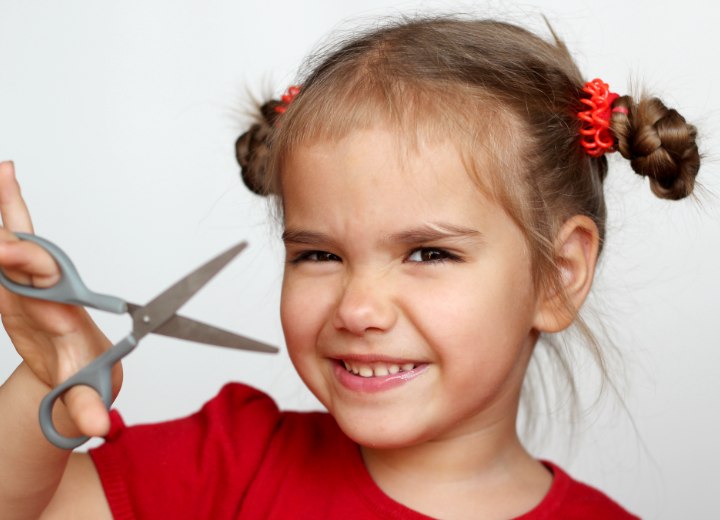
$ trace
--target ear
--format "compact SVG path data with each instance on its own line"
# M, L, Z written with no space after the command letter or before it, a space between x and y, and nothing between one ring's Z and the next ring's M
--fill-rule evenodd
M590 290L594 275L599 249L599 231L593 220L583 215L575 215L566 221L558 232L555 243L555 257L560 277L561 291L556 287L546 288L547 294L540 294L534 324L535 329L541 332L557 332L565 329L571 325Z

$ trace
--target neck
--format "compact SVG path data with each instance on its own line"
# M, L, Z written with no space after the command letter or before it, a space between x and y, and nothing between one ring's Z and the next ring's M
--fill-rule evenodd
M362 453L365 464L375 483L392 499L414 510L436 518L513 518L528 512L542 500L552 484L552 475L523 448L514 430L506 424L497 424L487 430L443 440L424 443L418 446L381 450L363 447Z
M478 429L413 445L390 449L375 449L371 447L362 447L363 458L368 470L379 485L381 480L404 480L416 482L425 482L433 486L461 482L480 482L496 472L503 472L521 460L532 459L520 442L516 433L515 416L516 405L513 410Z

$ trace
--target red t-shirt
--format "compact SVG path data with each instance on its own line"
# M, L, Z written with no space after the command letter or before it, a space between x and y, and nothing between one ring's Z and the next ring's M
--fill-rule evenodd
M266 519L348 519L417 520L429 518L394 501L377 487L364 466L358 446L343 433L329 414L320 412L281 412L267 395L246 385L228 384L198 412L186 418L163 423L126 428L116 414L113 428L104 445L90 451L115 519ZM520 518L524 520L555 519L607 520L636 518L600 492L574 480L554 464L544 463L555 474L551 489L540 504Z

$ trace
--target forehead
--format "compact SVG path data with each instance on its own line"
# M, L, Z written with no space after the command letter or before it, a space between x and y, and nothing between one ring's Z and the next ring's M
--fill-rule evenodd
M384 226L437 219L448 220L459 220L478 217L487 210L488 202L469 171L461 154L450 140L408 142L391 129L384 127L355 131L340 139L315 142L297 148L287 159L282 170L282 196L286 226L306 225L321 226L335 225L345 228L371 220Z

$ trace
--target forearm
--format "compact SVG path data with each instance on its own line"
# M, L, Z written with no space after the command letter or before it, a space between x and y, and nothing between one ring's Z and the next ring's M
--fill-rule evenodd
M0 388L0 464L0 509L5 519L37 518L55 493L66 466L70 451L57 448L49 443L41 432L38 419L38 412L40 401L51 389L39 380L23 362ZM71 423L62 403L59 400L54 409L54 419L59 430L65 434L77 435L77 430Z
M37 519L56 494L61 479L66 489L76 489L78 494L95 484L83 476L94 471L93 467L70 464L71 471L66 471L70 452L56 448L47 441L40 430L38 415L40 402L54 384L66 380L106 351L110 344L83 307L24 297L0 286L0 315L2 323L16 350L24 361L0 388L0 516L3 520L25 518ZM9 278L19 284L41 289L56 286L62 277L60 267L46 250L31 241L17 240L16 232L33 233L31 217L20 192L12 162L0 162L0 270ZM62 436L77 437L81 431L87 436L104 436L110 426L105 404L93 389L80 385L67 392L63 401L56 401L53 413L53 423ZM53 502L63 518L78 517L63 511L72 511L77 502L69 493L58 493L67 500ZM122 369L118 363L112 371L113 395L119 390L122 379Z

